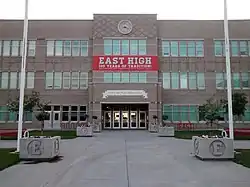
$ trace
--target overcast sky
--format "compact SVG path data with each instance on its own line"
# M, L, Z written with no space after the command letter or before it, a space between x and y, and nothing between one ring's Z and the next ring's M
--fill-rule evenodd
M154 13L158 14L158 19L223 19L223 4L224 0L29 0L29 18L32 19L92 19L94 13ZM24 4L25 0L0 0L0 19L22 19L24 16ZM250 19L250 0L228 0L228 15L229 19Z

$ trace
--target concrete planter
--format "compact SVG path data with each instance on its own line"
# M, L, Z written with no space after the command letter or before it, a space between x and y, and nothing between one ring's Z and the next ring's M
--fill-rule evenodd
M157 125L153 123L150 123L149 126L149 132L156 133L157 131Z
M170 127L166 126L162 127L164 126L160 126L158 129L158 136L167 137L174 137L175 135L175 131L174 127Z
M93 135L93 127L91 126L78 126L76 129L76 133L78 137L92 137Z
M93 132L98 133L102 132L101 131L101 123L95 123L97 124L93 124Z
M61 138L60 136L50 137L45 137L41 136L39 137L25 137L20 139L20 149L19 158L22 160L43 160L52 159L59 155L60 153L60 144Z
M194 153L195 156L203 160L208 159L218 160L223 159L233 159L234 157L234 151L233 140L229 138L204 138L196 136L193 136L192 138L192 142Z

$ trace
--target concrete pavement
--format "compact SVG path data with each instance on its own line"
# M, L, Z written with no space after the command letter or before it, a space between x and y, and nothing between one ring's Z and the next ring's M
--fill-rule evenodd
M244 167L228 161L221 162L203 161L198 160L191 155L192 149L192 143L188 140L181 140L172 138L158 137L145 131L119 131L111 132L105 131L95 137L89 138L79 138L62 142L61 151L64 159L56 163L22 164L17 165L0 172L0 187L98 187L180 187L239 187L250 187L250 170ZM244 146L250 145L245 142Z

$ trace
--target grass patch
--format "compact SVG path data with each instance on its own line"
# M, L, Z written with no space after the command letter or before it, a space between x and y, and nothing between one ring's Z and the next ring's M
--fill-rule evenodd
M221 135L221 131L217 130L197 130L192 131L175 131L175 138L184 139L192 139L192 136L211 135L209 136L220 135ZM234 136L234 139L237 140L250 140L250 136Z
M239 152L239 154L236 154L235 157L234 162L236 163L244 166L250 168L250 149L236 149L235 151Z
M72 139L76 138L76 131L68 131L52 130L54 131L50 130L46 130L45 132L44 130L43 136L61 136L61 139ZM30 134L30 136L40 136L41 134L41 132L39 131L32 131L28 134ZM4 138L4 136L0 138L3 140L16 140L17 138L18 137L13 137L5 136Z
M19 155L17 154L13 154L9 153L16 150L12 148L1 148L0 151L0 171L2 171L2 170L18 163L19 163Z

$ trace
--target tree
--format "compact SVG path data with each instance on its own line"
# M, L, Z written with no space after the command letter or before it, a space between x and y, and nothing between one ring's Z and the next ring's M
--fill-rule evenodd
M232 98L232 102L233 116L237 117L237 119L239 119L243 116L244 116L246 108L246 104L248 103L247 99L247 95L244 93L233 93ZM226 99L222 99L221 101L223 104L223 109L224 107L227 114L228 112L228 101Z
M49 119L49 114L50 113L46 112L47 105L48 107L49 102L45 103L46 102L42 103L41 100L38 104L37 102L37 109L38 113L35 115L37 120L41 123L41 134L43 135L44 126L44 122L48 117Z
M208 99L205 104L201 105L199 108L200 117L203 117L207 122L208 123L212 126L216 120L218 120L220 117L220 111L222 107L222 104L213 97L212 97Z

